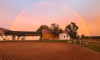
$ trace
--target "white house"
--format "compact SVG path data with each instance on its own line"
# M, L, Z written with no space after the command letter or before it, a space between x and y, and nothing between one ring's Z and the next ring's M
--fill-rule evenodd
M67 31L66 30L62 30L62 33L59 33L59 40L70 40L70 36L69 36Z

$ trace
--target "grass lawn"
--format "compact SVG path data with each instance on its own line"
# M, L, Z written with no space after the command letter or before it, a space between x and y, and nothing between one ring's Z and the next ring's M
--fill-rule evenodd
M79 44L83 46L87 47L91 49L93 49L100 52L100 43L98 42L88 42L88 40L86 45L86 41L82 41L81 40L82 44L78 43L75 44ZM80 42L79 39L78 42Z
M67 40L43 40L40 42L68 42L70 40L65 41Z

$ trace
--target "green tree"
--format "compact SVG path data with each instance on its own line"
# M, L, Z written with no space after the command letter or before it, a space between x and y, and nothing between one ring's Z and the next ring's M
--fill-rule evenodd
M81 36L82 39L86 37L85 36L83 33Z
M67 25L65 28L66 31L68 31L68 35L72 38L70 39L76 39L77 37L76 38L77 34L78 26L77 27L76 23L71 22L71 24Z
M0 36L3 36L3 33L0 29Z
M58 35L59 35L60 32L62 32L62 30L63 29L59 28L59 25L54 23L52 24L51 25L51 26L49 30L53 36L54 38Z
M80 36L78 35L77 34L76 39L80 39Z
M49 30L49 27L46 25L41 25L37 30L37 32L42 32L42 28L43 29Z

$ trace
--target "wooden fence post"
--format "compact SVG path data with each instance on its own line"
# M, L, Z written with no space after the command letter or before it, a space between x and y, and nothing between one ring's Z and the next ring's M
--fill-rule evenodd
M87 42L86 40L86 44L87 46Z
M76 44L76 40L75 38L75 42Z
M80 43L81 45L81 41L80 39Z
M59 42L59 39L58 40Z
M50 40L51 42L51 37Z

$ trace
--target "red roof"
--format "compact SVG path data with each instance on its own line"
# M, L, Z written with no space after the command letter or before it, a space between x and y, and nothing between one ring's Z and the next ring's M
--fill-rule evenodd
M45 30L47 29L42 29L42 33L50 33L50 31Z
M50 31L45 30L47 29L42 29L42 33L50 33ZM62 33L69 33L65 30L62 30Z
M0 30L4 33L6 31L10 31L10 30L2 28L0 28Z
M65 30L62 30L63 33L69 33Z

